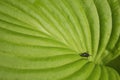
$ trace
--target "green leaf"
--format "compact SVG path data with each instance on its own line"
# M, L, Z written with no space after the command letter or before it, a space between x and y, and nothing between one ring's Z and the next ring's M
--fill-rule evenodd
M120 8L118 0L61 0L0 0L0 80L120 80L120 60L118 56L120 55ZM88 57L80 55L86 53Z
M117 70L120 75L120 66L119 62L120 60L120 56L117 57L117 58L111 61L107 64L108 66L112 67Z

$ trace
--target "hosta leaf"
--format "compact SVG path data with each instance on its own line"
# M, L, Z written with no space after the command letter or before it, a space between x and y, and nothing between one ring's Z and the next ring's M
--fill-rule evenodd
M107 65L112 67L118 71L120 75L120 66L119 62L120 60L120 56L118 57L107 64Z
M89 0L84 1L86 0L81 0L81 2L79 2L83 7L84 10L86 14L87 18L89 22L91 34L92 35L91 38L92 43L91 41L92 52L92 56L94 53L94 57L93 55L94 58L96 54L98 49L99 40L100 34L99 35L100 30L99 19L98 13L96 7L94 3L95 2L91 0L87 1Z
M118 0L0 0L0 80L120 80L119 60L120 50L120 8L119 4L120 4Z
M107 0L101 1L103 0L95 0L95 2L98 12L100 23L100 38L99 47L98 54L96 56L96 60L99 61L99 59L106 47L109 39L110 37L112 26L112 20L111 13L112 15L110 8L109 4L108 4Z
M106 63L115 58L120 54L120 49L119 51L120 43L120 17L119 19L120 15L120 11L119 4L117 0L108 0L109 3L111 7L112 12L115 12L113 13L112 14L112 19L113 17L112 25L115 27L112 27L112 31L110 39L106 49L106 50L105 54L107 55L103 55L107 57L105 57L105 61ZM107 59L108 58L110 59Z

